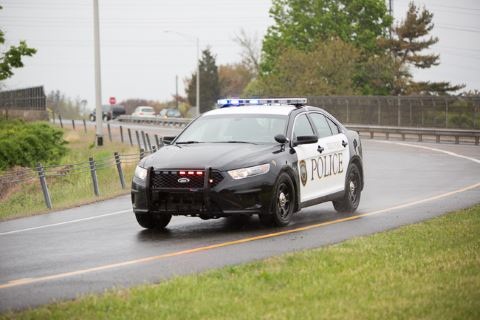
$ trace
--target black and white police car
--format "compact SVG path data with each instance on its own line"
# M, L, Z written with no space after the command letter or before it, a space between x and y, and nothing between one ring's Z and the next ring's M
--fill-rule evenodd
M291 221L293 214L303 208L331 200L337 212L352 213L357 209L364 184L361 141L357 133L347 129L331 115L322 109L305 105L307 100L303 98L287 98L283 99L229 99L219 100L220 108L204 113L192 122L167 145L140 161L136 169L132 184L131 198L137 221L143 228L165 228L173 215L197 216L206 219L242 215L259 215L262 222L268 225L285 226Z

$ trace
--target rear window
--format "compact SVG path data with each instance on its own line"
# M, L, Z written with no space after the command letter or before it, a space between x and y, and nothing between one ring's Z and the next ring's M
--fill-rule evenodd
M153 108L142 108L141 111L144 112L154 112Z

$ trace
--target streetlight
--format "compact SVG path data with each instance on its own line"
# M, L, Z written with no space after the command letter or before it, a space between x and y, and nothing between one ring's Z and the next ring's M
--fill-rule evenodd
M195 37L190 35L175 31L170 30L166 30L163 32L167 33L171 33L176 34L185 38L191 39L195 39L196 41L197 53L197 66L196 87L196 116L200 116L200 59L199 61L200 57L199 58L200 52L200 48L199 37Z
M100 54L100 47L99 24L99 17L98 0L93 0L94 26L94 49L95 71L95 89L96 97L95 101L96 107L96 134L97 146L103 146L103 116L101 104L101 77Z

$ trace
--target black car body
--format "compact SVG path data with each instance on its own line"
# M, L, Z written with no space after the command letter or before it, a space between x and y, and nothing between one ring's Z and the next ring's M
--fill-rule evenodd
M249 215L258 214L264 223L282 226L289 223L293 214L302 208L331 200L338 211L352 212L357 208L364 180L363 173L361 141L358 134L345 128L332 116L320 108L304 106L283 105L234 106L205 113L187 126L172 142L139 162L132 184L132 204L139 224L146 228L166 227L172 215L198 216L205 219L239 215ZM236 100L237 105L248 104L243 100ZM259 104L264 100L253 100Z
M115 119L119 116L122 115L126 114L125 106L121 105L102 105L102 116L103 120L107 121ZM89 116L90 121L95 121L96 119L96 110L94 109Z

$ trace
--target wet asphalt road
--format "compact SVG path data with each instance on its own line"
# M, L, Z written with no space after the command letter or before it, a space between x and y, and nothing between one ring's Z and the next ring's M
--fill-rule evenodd
M101 292L109 288L158 282L176 275L190 274L227 265L242 263L284 253L322 246L424 220L453 210L467 207L480 202L480 150L478 146L409 143L405 145L364 139L364 149L366 184L358 212L352 217L336 213L330 203L305 209L300 212L289 227L280 229L264 228L255 216L243 224L227 219L204 221L196 218L174 217L166 232L148 231L140 228L134 218L128 196L49 214L0 223L0 311L36 306L55 300L72 299L82 294ZM451 154L438 152L424 147L446 150Z

